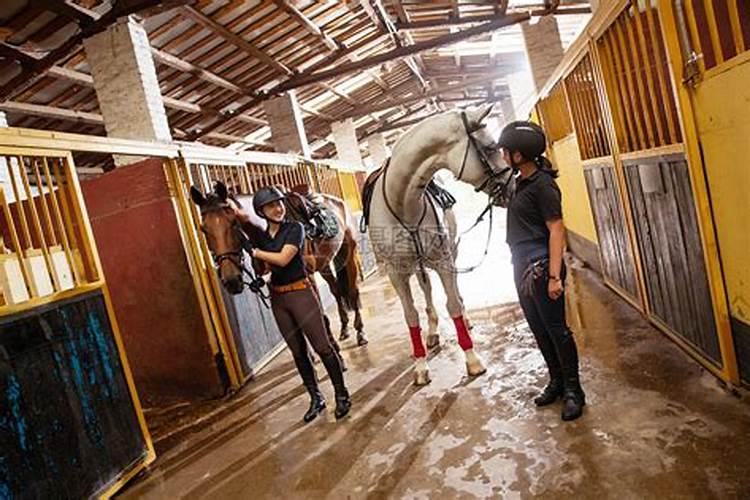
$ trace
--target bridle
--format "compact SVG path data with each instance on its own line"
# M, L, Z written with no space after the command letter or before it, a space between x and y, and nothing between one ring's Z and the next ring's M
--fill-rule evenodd
M216 271L220 275L220 267L223 262L228 260L233 265L240 271L241 275L246 275L250 280L249 282L242 279L242 283L247 286L254 293L258 295L265 306L269 307L267 300L271 296L262 289L265 284L264 280L256 275L251 266L245 265L245 253L251 255L253 245L236 218L232 223L232 229L233 233L239 242L239 249L218 254L211 252ZM207 208L201 208L201 217L213 212L223 211L231 207L226 202ZM239 206L239 202L233 199L232 201Z
M461 117L464 128L468 138L466 147L460 171L456 179L462 181L465 168L469 153L472 146L477 153L481 165L485 174L485 178L481 184L475 188L475 192L483 191L490 183L495 181L504 175L515 170L513 166L507 166L497 171L493 167L487 155L486 151L497 152L499 149L496 145L486 146L479 144L470 127L465 111L461 111ZM503 198L507 199L507 191L513 176L512 174L507 176L504 182L496 184L489 194L490 200L490 205Z
M467 143L457 180L462 181L470 149L473 147L477 153L485 175L483 182L475 188L475 192L483 191L490 183L496 183L488 194L488 204L470 228L463 232L459 236L456 243L456 249L460 243L461 238L478 226L484 219L485 215L489 212L489 225L484 253L479 262L473 266L454 270L457 274L470 272L481 266L489 251L493 227L493 208L496 202L509 199L508 192L515 170L512 166L507 166L497 172L493 167L486 153L487 149L495 153L499 149L495 146L482 146L473 135L466 113L462 110L461 117L467 137ZM382 185L382 193L386 206L391 214L409 234L413 242L417 257L417 262L423 275L426 275L424 263L428 260L424 253L424 248L419 233L427 212L426 202L423 206L422 214L415 228L410 228L394 211L387 197L386 188L386 178L390 159L389 157L383 170ZM505 181L497 182L500 177L510 172ZM441 232L440 237L442 247L445 235ZM434 204L430 201L430 205L437 216Z

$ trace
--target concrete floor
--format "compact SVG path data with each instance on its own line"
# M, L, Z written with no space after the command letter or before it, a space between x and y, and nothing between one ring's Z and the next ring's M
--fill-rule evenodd
M351 417L337 424L331 414L306 426L300 421L308 401L288 353L281 354L264 372L205 421L203 427L159 457L151 469L121 494L125 498L464 498L576 497L581 498L749 498L750 494L750 405L720 389L718 382L606 288L590 270L574 269L568 287L569 315L581 349L583 380L589 402L584 417L568 425L559 420L559 405L537 410L530 399L545 383L543 362L515 304L504 299L513 298L507 258L499 248L481 270L461 278L478 351L487 361L489 373L475 380L467 379L451 323L443 316L441 323L443 345L430 361L433 384L419 389L413 387L409 343L397 299L384 278L376 275L364 284L365 321L371 342L367 348L356 348L351 340L344 345L349 367L347 379L355 401ZM332 397L330 385L323 380L324 392Z

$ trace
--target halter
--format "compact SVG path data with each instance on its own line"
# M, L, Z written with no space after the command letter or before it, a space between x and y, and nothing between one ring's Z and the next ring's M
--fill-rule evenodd
M249 269L244 263L245 253L252 255L253 246L237 220L232 223L232 229L240 244L240 248L234 251L230 251L219 254L212 253L213 259L217 273L219 273L221 265L226 259L242 273L249 277L250 282L242 281L251 291L259 296L263 304L268 307L267 299L270 298L270 294L264 293L262 288L265 284L264 280L256 275L252 269L252 265ZM213 212L229 208L229 203L223 203L208 209L201 209L201 216ZM238 205L238 201L232 198L232 201Z

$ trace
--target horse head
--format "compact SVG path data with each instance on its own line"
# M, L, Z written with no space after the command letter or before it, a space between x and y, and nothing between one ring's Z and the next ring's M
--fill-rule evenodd
M492 103L451 113L451 117L456 123L450 129L455 136L449 143L453 144L448 153L448 168L455 174L456 179L473 185L477 191L482 191L490 195L496 205L507 206L509 195L512 190L513 176L512 169L505 165L501 152L497 145L497 140L488 126L487 118L493 107Z
M247 241L254 246L258 241L264 231L263 220L251 210L246 210L243 204L230 194L223 182L216 182L213 191L205 194L193 185L190 190L191 199L199 207L201 216L200 230L204 233L209 248L212 254L222 283L228 292L236 295L244 290L243 269L244 262L243 242Z

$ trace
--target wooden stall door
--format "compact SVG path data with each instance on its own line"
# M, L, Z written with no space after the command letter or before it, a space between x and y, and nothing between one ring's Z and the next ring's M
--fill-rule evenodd
M659 321L720 367L722 363L703 252L690 183L688 168L683 154L637 160L625 162L625 171L644 270L644 275L652 319Z
M605 278L612 284L638 304L639 294L633 256L628 238L627 228L620 195L616 183L614 168L608 164L590 165L585 168L585 176L599 241L601 260Z

